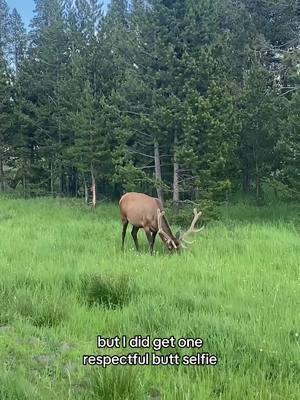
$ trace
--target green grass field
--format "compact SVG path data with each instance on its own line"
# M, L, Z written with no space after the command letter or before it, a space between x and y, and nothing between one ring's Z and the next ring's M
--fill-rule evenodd
M199 400L218 399L235 400L260 399L300 399L300 266L299 207L282 205L257 209L253 207L240 205L224 208L222 220L208 225L206 230L197 237L197 242L181 255L169 255L158 239L152 258L148 253L145 235L140 230L141 251L137 254L128 229L125 254L120 252L121 226L117 205L100 204L95 213L76 202L65 200L16 200L0 198L0 364L0 400L53 399L57 400L76 399L133 399L166 400L183 399ZM96 347L96 335L112 337L117 335L163 337L201 337L204 342L203 348L190 350L180 348L163 350L157 354L177 352L181 355L207 351L220 359L216 366L111 366L106 368L82 365L82 355L87 354L128 354L130 349L103 350Z

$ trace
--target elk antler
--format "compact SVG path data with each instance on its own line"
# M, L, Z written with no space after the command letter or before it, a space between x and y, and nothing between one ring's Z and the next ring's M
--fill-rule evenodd
M184 243L191 244L195 242L196 241L192 241L192 242L186 240L186 237L193 233L195 233L199 232L204 229L204 226L198 229L195 229L195 225L202 214L202 213L200 210L197 214L197 210L198 209L194 208L194 217L191 224L190 228L180 237L180 240L184 242Z
M168 243L171 243L175 250L177 247L174 241L162 228L162 217L165 213L164 211L160 211L160 209L157 209L157 213L158 229L158 233L162 235Z

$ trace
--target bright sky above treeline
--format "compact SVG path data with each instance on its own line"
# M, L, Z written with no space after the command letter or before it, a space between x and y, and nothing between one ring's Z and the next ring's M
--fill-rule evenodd
M8 5L11 9L16 8L17 10L21 15L24 23L25 23L26 27L28 27L31 19L33 15L33 11L35 7L34 0L7 0ZM109 2L109 0L103 0L104 7L106 7Z

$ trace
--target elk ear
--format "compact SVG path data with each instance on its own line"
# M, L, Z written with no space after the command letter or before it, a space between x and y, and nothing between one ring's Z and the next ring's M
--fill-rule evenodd
M175 235L176 239L179 240L180 236L180 231L177 231Z

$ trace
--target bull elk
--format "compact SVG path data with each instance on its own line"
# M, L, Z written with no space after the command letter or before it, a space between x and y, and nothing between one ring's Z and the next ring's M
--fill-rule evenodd
M170 251L177 251L182 248L186 248L185 244L192 244L193 242L187 241L187 237L191 234L201 231L203 227L199 229L195 229L195 225L202 213L194 209L194 217L190 227L184 234L180 236L179 233L174 236L165 215L162 204L159 199L140 193L131 192L123 195L119 202L122 224L123 224L122 239L122 252L124 249L124 242L128 225L128 223L133 225L131 234L137 250L139 249L137 234L140 228L143 228L147 237L150 249L150 253L152 254L156 236L158 233L165 244Z

